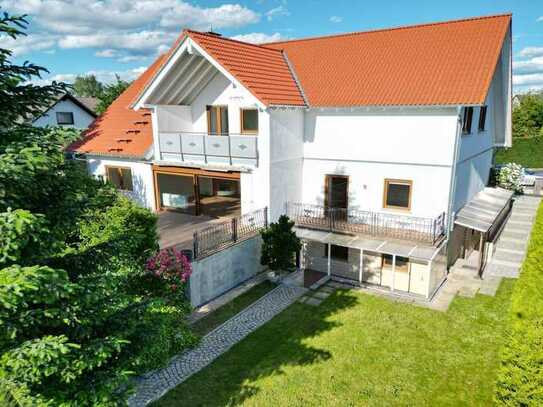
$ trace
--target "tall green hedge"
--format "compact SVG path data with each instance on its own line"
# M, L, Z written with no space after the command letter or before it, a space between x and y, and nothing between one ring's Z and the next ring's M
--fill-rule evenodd
M528 168L543 168L543 136L528 138L514 138L512 147L507 149L503 148L498 149L496 153L496 162L500 164L506 164L504 163L514 162Z
M512 406L543 406L543 400L543 204L538 211L530 242L528 253L523 265L522 272L514 290L510 312L510 328L506 344L503 350L500 370L495 397L497 404Z

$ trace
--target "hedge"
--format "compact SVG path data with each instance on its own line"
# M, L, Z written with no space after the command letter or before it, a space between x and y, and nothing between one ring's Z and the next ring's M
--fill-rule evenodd
M543 168L543 136L531 138L514 138L512 148L501 148L496 151L496 163L501 164L512 162L514 162L528 168Z
M540 205L532 233L527 255L523 265L520 277L515 286L512 298L510 312L510 324L505 345L502 352L501 363L496 389L495 400L497 404L511 406L543 406L543 400L543 205Z

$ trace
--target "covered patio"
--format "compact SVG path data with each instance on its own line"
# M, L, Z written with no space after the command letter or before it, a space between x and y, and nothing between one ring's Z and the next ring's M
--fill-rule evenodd
M300 266L303 270L310 270L325 273L329 276L348 281L353 284L361 286L371 286L397 293L402 293L430 300L447 276L446 250L446 240L442 241L436 246L410 241L377 238L358 235L335 233L296 227L296 234L303 241Z

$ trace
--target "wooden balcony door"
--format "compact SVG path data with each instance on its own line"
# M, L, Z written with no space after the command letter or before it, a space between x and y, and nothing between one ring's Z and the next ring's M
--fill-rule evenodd
M228 116L228 106L207 106L207 112L208 134L213 135L228 135L229 131Z
M341 175L327 175L325 179L325 212L328 213L328 209L335 208L345 209L345 211L337 211L337 219L346 218L348 206L348 191L349 177Z

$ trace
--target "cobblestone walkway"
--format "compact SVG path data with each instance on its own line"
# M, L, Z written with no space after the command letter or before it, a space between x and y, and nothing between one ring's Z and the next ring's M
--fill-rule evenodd
M185 352L172 359L168 366L145 375L137 379L136 386L136 392L129 400L130 407L144 406L159 398L169 390L181 383L206 366L238 342L271 319L293 303L307 291L303 288L286 284L282 284L235 316L203 337L199 345L195 348Z

